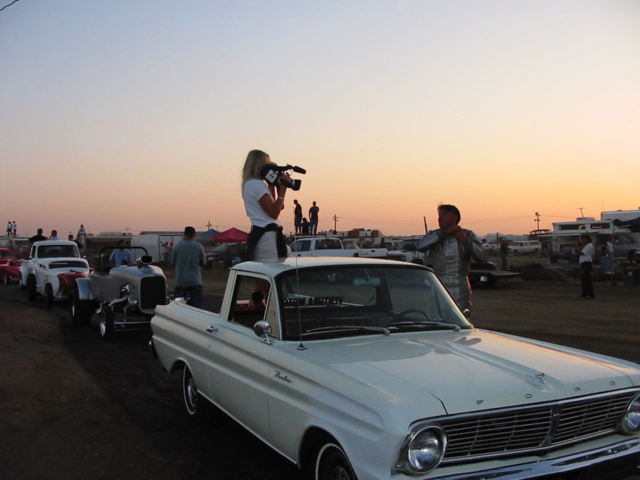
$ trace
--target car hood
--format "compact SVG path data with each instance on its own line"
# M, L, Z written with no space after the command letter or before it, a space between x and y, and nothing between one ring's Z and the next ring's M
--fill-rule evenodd
M365 384L395 403L423 403L425 394L439 399L448 414L548 401L631 387L640 384L640 366L633 363L542 342L481 330L394 334L384 337L361 337L309 343L305 356L312 362L351 377L356 382Z

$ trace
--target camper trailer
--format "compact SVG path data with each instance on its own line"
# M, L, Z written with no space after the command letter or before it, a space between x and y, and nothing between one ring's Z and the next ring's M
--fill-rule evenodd
M581 217L572 222L553 222L553 232L539 237L549 240L550 248L550 255L552 259L562 258L569 259L573 256L577 258L578 239L581 234L588 234L593 242L597 247L612 238L615 251L615 257L621 259L628 258L640 250L640 244L632 237L630 229L615 226L613 220L599 221L592 217Z
M601 212L601 221L612 221L616 226L628 228L630 232L629 235L633 238L635 243L640 243L640 209L635 210L627 210L605 211Z

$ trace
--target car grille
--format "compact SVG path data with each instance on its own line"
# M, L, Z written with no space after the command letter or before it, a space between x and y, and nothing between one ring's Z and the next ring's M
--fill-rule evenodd
M166 290L165 279L162 277L146 277L141 279L140 290L140 308L144 310L147 309L153 309L157 304L166 304Z
M445 430L447 437L447 446L443 463L454 463L482 458L506 456L517 453L530 452L542 452L558 447L614 432L630 400L638 391L627 391L623 392L512 409L439 420L435 422Z

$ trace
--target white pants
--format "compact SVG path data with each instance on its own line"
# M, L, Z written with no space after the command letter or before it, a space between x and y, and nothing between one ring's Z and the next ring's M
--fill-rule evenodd
M277 232L273 231L267 231L262 235L255 248L254 255L254 261L274 261L278 259L277 246L276 237L277 239Z

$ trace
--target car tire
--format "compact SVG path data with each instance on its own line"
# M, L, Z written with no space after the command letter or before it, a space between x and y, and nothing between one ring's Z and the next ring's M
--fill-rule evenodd
M70 312L73 326L81 326L88 325L90 322L92 314L92 302L87 300L81 300L79 297L79 291L75 287L70 302Z
M114 312L112 307L105 305L101 309L99 317L99 330L102 340L106 342L112 340L114 333L115 329L114 324Z
M192 374L188 366L185 364L182 373L182 391L185 410L188 417L194 419L199 419L203 416L204 406L204 400L198 391L198 389Z
M344 451L338 443L330 437L327 437L317 444L318 446L314 453L312 465L313 470L308 478L315 480L358 480Z
M53 307L54 300L53 289L51 284L46 284L45 287L44 291L45 297L45 305L48 309Z
M29 302L33 302L36 300L37 294L36 285L36 281L35 276L31 275L27 276L26 287L27 299Z
M20 289L23 290L26 288L25 284L23 283L22 274L20 271L18 274L18 281Z

